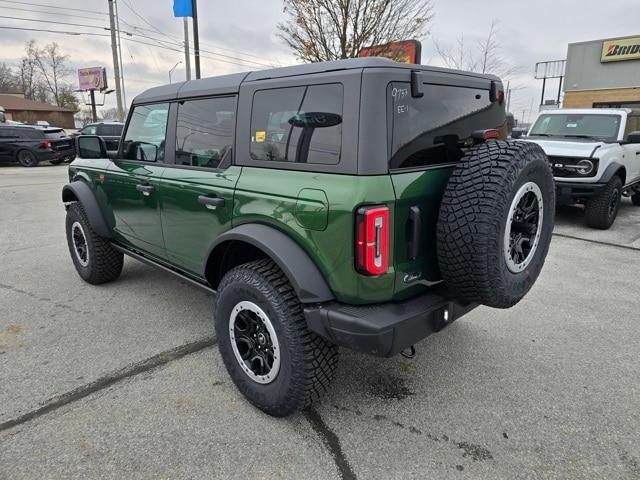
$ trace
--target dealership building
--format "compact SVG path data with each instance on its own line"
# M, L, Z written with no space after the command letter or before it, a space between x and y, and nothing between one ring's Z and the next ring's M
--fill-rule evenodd
M569 44L568 48L565 75L563 108L635 108L640 109L640 36L598 40Z

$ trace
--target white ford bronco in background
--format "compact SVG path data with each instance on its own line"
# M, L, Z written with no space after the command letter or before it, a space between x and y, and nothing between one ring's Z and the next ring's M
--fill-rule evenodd
M614 223L622 196L630 196L634 205L640 206L640 112L627 109L561 109L541 112L529 131L526 139L541 146L549 158L556 183L556 204L584 204L586 223L592 228L607 229Z

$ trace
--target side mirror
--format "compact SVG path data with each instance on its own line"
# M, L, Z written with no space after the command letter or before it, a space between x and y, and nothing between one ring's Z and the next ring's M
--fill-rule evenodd
M626 139L625 140L626 143L633 144L640 144L640 131L635 131L628 134Z
M311 112L307 113L299 113L289 119L288 122L291 126L302 128L324 128L336 126L342 123L342 116L334 113L318 112Z
M76 151L79 158L93 159L102 158L107 158L107 152L106 145L103 139L97 136L87 135L82 135L75 138L76 146Z

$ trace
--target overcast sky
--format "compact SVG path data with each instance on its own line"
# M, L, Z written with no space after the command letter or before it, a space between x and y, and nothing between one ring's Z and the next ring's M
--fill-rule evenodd
M422 63L440 65L434 46L434 39L443 45L454 45L457 37L463 33L467 44L472 45L487 34L493 20L498 20L498 35L504 57L521 72L511 82L519 89L513 92L512 109L518 117L529 116L532 103L534 111L539 101L541 83L532 78L535 62L565 58L568 43L587 40L640 34L638 0L534 0L522 1L434 0L434 17L430 35L424 39ZM281 0L198 0L201 47L208 58L202 58L202 75L207 76L263 68L267 65L286 65L296 63L295 59L275 35L277 23L284 19ZM172 17L172 0L118 0L122 31L132 33L131 41L124 40L122 49L127 102L146 88L168 82L168 71L177 61L184 61L184 53L133 42L157 43L142 35L176 43L183 39L182 20ZM71 67L106 66L111 77L113 72L109 37L103 36L73 36L50 33L0 29L0 62L17 65L28 40L35 39L42 45L56 40L70 57ZM81 11L56 10L55 6L106 12L108 7L107 0L25 0L13 2L0 0L0 16L73 23L108 27L108 16ZM0 18L0 26L48 29L109 34L96 28ZM179 81L185 79L184 62L174 70L173 79ZM557 84L550 84L547 98L553 98ZM115 105L115 95L107 96L107 106Z

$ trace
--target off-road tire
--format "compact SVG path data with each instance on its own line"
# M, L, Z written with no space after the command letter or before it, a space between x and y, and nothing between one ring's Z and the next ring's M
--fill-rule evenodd
M610 228L614 222L617 216L620 204L623 184L621 179L618 175L614 175L606 185L597 195L589 199L585 206L585 220L588 227L605 230Z
M220 353L231 378L239 390L252 404L272 416L282 417L308 407L322 396L329 386L335 374L338 358L338 348L309 330L299 301L287 277L273 261L265 259L241 265L227 272L219 285L215 308L215 325ZM265 312L275 331L279 345L280 365L275 379L266 384L258 383L245 372L234 354L229 328L233 309L242 301L253 302Z
M66 232L69 251L75 267L78 273L86 282L96 285L106 283L117 279L121 273L123 266L123 254L114 249L108 240L95 233L91 227L85 212L80 203L75 202L68 206L66 218ZM86 243L86 247L88 252L87 265L83 265L74 247L73 226L76 222L80 224Z
M632 204L635 206L640 206L640 193L633 193L631 197Z
M497 308L508 308L519 302L534 284L544 264L548 251L554 225L555 207L555 188L552 171L544 151L536 144L519 141L489 141L469 149L454 169L442 199L437 227L437 246L438 260L442 276L451 293L458 299ZM538 243L522 270L515 273L508 267L504 246L506 229L510 227L509 213L517 193L532 182L539 188L542 200L542 217Z
M21 150L17 152L16 157L17 162L22 166L28 168L38 166L39 162L35 154L28 150Z

